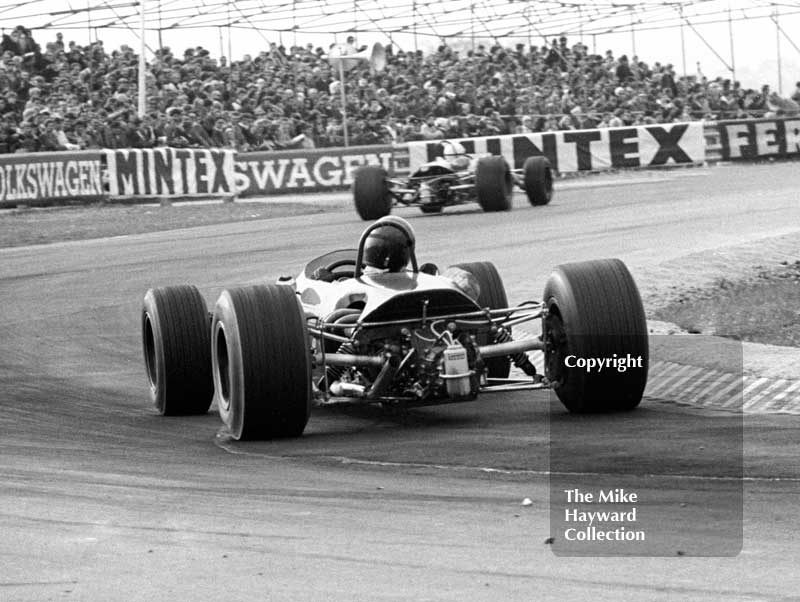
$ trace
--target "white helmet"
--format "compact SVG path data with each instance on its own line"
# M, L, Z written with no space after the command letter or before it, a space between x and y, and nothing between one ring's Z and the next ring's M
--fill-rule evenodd
M456 141L444 140L441 142L442 148L442 155L446 160L451 161L458 157L466 154L466 150L462 144Z
M469 159L467 155L465 147L459 142L447 140L443 140L441 143L442 149L442 156L454 169L466 169L469 165Z

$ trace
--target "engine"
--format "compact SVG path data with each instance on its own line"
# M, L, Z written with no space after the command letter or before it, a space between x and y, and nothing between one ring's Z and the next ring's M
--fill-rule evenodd
M452 200L452 196L451 185L457 182L456 177L447 176L438 178L420 183L418 191L419 197L419 201L425 204L430 203L446 203Z
M472 399L477 393L480 376L483 371L483 363L479 359L475 338L464 332L458 334L453 323L439 332L434 323L423 328L403 329L402 333L407 343L412 358L404 375L406 392L422 400L432 397L438 399L447 397L455 399Z
M328 366L327 371L328 390L335 395L363 397L379 400L395 398L410 399L420 402L445 399L464 400L476 398L484 366L479 354L475 337L466 332L458 332L453 324L445 325L440 321L423 326L405 327L393 331L363 332L351 342L343 343L336 352L379 357L383 359L381 367L356 367Z

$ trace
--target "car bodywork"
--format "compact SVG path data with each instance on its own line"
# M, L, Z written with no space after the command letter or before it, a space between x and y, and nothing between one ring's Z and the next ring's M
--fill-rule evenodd
M352 402L359 399L427 404L475 398L479 391L500 384L507 389L510 384L546 386L546 381L540 376L514 381L488 378L485 359L544 348L540 339L506 342L508 324L541 318L541 304L527 304L514 308L483 308L449 276L420 272L415 266L409 271L352 275L347 271L323 269L335 278L331 281L315 280L313 266L349 260L354 272L358 262L358 250L352 249L332 253L317 259L296 279L296 286L314 343L312 350L321 377L316 383L315 392L319 403Z

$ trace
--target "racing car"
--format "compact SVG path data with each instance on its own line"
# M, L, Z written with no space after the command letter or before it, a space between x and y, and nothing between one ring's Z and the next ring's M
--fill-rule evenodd
M220 417L235 440L299 437L307 425L312 407L346 403L421 406L474 400L489 393L526 389L552 389L569 412L586 413L632 410L640 403L647 380L648 338L642 302L634 280L622 260L607 259L561 264L547 278L543 299L509 306L501 277L493 264L486 261L456 264L441 271L434 263L418 264L414 232L404 219L388 215L365 228L357 248L332 251L310 261L297 277L280 277L277 282L224 289L211 313L196 286L185 285L151 288L145 295L141 315L143 350L151 400L162 415L204 414L215 400ZM615 358L638 357L638 369L588 371L579 358ZM514 338L511 333L519 324L541 319L541 335ZM543 374L538 373L528 352L544 353Z
M460 142L443 141L435 159L422 165L405 180L390 178L384 167L371 165L361 166L353 173L353 195L356 211L363 220L375 220L389 214L393 205L418 206L423 213L440 213L444 207L458 205L477 201L483 210L489 212L511 210L514 184L525 192L531 205L547 205L553 197L553 174L549 161L543 156L528 157L520 170L512 170L503 156L490 155L480 156L467 154Z

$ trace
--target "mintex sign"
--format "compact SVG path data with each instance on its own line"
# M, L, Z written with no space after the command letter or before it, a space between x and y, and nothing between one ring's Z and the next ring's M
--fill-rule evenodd
M151 149L128 149L106 150L109 194L113 197L172 197L195 196L228 196L234 194L234 151L226 149L183 149L162 147Z
M387 146L370 146L362 147L312 149L239 153L236 162L236 189L241 196L262 195L297 192L311 192L346 188L352 184L352 175L355 169L364 165L375 165L384 167L388 173L392 171L393 148Z
M468 153L502 155L514 169L520 169L529 156L546 156L554 169L561 172L594 171L623 168L702 163L705 159L705 142L702 122L651 125L587 130L572 130L500 136L458 140ZM437 141L409 142L410 168L412 173L421 165L434 159L438 151Z

